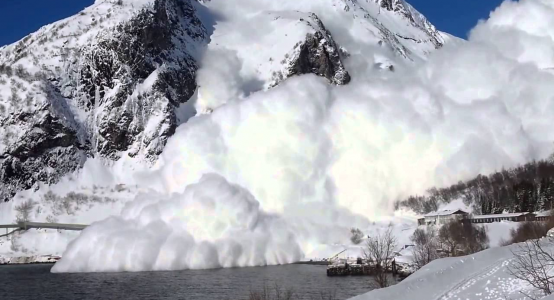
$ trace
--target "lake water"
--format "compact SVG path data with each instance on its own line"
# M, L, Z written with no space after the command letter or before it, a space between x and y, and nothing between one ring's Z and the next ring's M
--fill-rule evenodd
M335 293L336 299L344 299L367 292L375 287L372 278L364 276L326 277L326 266L306 265L292 265L261 267L208 270L193 270L161 272L115 273L50 274L51 265L0 265L0 299L112 299L182 299L191 300L200 299L205 300L248 299L250 292L260 290L265 286L274 286L276 283L285 288L292 288L299 299L321 299L321 294Z

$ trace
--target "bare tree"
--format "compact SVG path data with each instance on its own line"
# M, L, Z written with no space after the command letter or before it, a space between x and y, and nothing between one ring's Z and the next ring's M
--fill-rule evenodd
M390 281L386 271L391 270L394 259L394 254L397 244L396 240L392 233L392 226L389 226L387 230L383 233L379 233L375 236L369 238L363 250L365 259L374 265L375 271L374 281L381 287L386 287L390 285Z
M524 295L532 299L538 299L551 294L554 292L554 273L552 273L554 266L554 254L545 248L544 242L538 239L535 239L519 244L516 249L512 251L515 258L508 268L512 276L527 283L544 295L535 298L531 295Z
M448 252L449 256L454 256L465 255L478 252L488 248L489 239L485 227L478 226L467 222L462 222L454 220L440 227L438 236L440 243L445 247Z
M15 207L16 215L16 221L19 222L25 222L29 221L29 219L31 212L34 207L35 203L31 200L28 200Z
M357 245L361 243L364 236L364 235L360 229L356 228L352 228L351 231L351 237L350 239L353 244Z
M418 269L439 257L437 250L439 249L439 243L436 229L433 227L428 227L425 229L417 228L411 238L412 241L415 245L413 249L413 260L416 265Z

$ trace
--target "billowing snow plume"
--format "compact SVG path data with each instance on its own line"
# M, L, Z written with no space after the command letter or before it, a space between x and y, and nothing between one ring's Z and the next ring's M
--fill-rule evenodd
M64 254L64 260L54 266L52 272L77 271L120 271L165 270L230 267L290 263L298 260L302 257L302 253L293 234L280 217L267 215L260 210L259 204L249 192L238 186L229 183L219 175L207 174L198 183L187 186L184 192L168 196L153 194L140 195L135 201L124 208L121 217L113 217L87 228L77 240L70 244L70 248Z
M69 248L54 271L104 271L200 268L273 264L293 261L317 245L348 241L348 227L368 225L367 219L375 220L391 214L393 201L437 185L450 184L469 177L547 156L553 151L554 131L554 75L549 69L554 67L554 4L550 1L525 0L518 2L506 2L484 22L474 29L469 42L448 46L432 55L427 62L404 64L399 59L393 72L375 68L376 44L362 42L363 36L351 36L352 22L340 22L334 14L317 11L322 22L332 21L331 32L351 55L344 63L353 80L346 86L331 86L325 79L312 75L294 77L269 90L249 94L239 90L241 81L234 71L216 64L228 62L244 68L244 57L235 56L217 57L206 56L205 69L199 73L205 80L216 79L223 84L209 84L210 95L229 98L208 100L220 106L211 114L200 115L181 125L164 150L156 171L137 177L138 184L156 189L159 194L142 196L127 206L121 218L112 218L88 228ZM250 1L219 6L220 13L228 15L227 21L246 10ZM307 1L284 1L286 9L307 9ZM274 10L276 1L258 1L255 9L263 9L265 3ZM248 36L250 27L238 30ZM231 2L213 0L210 5ZM211 42L217 41L217 28Z

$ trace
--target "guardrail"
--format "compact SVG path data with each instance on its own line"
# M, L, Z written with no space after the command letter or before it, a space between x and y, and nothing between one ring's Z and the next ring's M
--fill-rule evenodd
M10 224L0 225L0 229L5 227L6 231L6 234L0 236L1 237L7 236L18 231L22 230L26 230L36 228L38 228L64 230L80 231L86 228L89 225L79 224L75 224L53 223L29 222L19 222L16 224ZM14 230L8 233L8 229L16 229Z

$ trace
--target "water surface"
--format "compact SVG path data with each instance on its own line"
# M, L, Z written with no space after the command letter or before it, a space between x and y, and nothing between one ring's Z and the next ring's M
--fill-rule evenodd
M300 299L321 299L321 294L336 293L336 299L344 299L367 292L375 287L371 277L326 277L326 266L304 265L294 265L206 270L193 270L161 272L115 273L96 273L54 274L49 272L52 265L0 265L0 299L127 299L166 299L207 300L248 299L250 292L262 289L266 285L272 286L276 283L283 287L292 288Z

